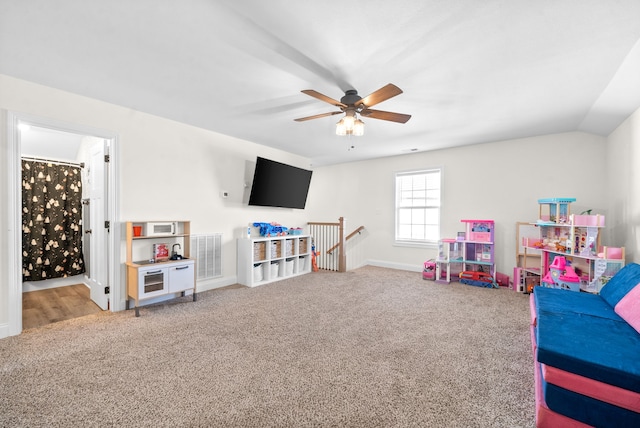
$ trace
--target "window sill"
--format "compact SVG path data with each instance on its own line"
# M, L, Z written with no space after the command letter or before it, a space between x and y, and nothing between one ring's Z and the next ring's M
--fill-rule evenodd
M420 242L416 241L401 241L395 240L393 246L399 247L420 248L437 248L438 246L437 242L428 242L424 241Z

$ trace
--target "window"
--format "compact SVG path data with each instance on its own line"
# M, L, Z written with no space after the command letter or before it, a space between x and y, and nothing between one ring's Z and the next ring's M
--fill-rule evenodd
M396 224L395 239L397 243L420 244L436 243L439 238L441 191L441 169L436 169L425 170L397 173L395 177L396 185Z

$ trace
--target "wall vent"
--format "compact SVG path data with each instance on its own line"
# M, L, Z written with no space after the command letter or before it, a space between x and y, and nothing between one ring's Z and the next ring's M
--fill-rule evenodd
M213 234L209 235L191 235L190 248L191 255L196 263L196 281L199 281L214 278L222 277L222 262L221 258L222 252L221 248L222 242L222 234Z

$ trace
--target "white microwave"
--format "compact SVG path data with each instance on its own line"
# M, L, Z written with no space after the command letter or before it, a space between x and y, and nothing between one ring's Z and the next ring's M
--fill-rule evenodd
M175 235L177 232L177 222L148 222L146 225L146 236L156 236Z

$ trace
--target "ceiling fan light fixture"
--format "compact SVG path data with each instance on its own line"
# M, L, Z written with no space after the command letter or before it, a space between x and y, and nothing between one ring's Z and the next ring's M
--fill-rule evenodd
M364 135L364 123L361 119L356 119L354 124L352 133L356 136L360 136Z
M343 113L346 115L336 124L336 135L341 136L349 135L362 136L364 133L364 122L358 118L358 114L368 118L382 120L399 123L405 123L412 117L410 115L371 109L370 107L396 96L404 91L390 83L363 98L358 95L356 90L352 89L346 91L344 96L338 101L316 91L311 89L301 91L308 95L330 104L335 107L339 107L340 111L335 111L294 119L299 122L331 116Z
M347 132L347 133L351 133L353 130L355 122L355 114L351 115L348 114L342 119Z

